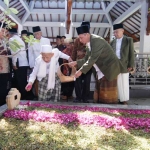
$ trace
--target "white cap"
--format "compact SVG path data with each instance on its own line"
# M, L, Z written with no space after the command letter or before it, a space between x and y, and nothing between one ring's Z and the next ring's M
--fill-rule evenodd
M41 53L52 53L52 46L48 45L42 45L41 48Z
M70 38L67 38L63 40L65 41L63 42L68 43L72 43L74 41Z

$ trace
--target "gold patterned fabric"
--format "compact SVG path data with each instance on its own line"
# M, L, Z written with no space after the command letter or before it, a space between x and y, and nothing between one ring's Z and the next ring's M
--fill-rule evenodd
M113 81L108 81L104 76L103 78L99 80L97 78L96 81L96 85L94 93L94 102L107 103L105 104L109 103L111 104L115 103L118 103L118 98L117 83L117 79L111 80Z
M86 52L86 46L80 42L79 38L78 38L75 40L74 47L71 58L75 61L79 59L81 59L85 56Z
M0 48L0 74L5 73L9 73L9 69L10 71L9 66L9 59L6 57L4 56L7 55L7 52L2 50L4 50L4 48L2 45ZM2 51L3 51L3 52L2 53Z

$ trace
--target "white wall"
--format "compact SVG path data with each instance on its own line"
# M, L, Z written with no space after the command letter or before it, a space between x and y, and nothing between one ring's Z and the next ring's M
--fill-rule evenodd
M144 41L143 45L144 43L143 48L143 53L150 53L150 34L149 36L145 35L144 37Z
M140 42L135 42L134 45L134 49L138 54L139 52L140 46Z

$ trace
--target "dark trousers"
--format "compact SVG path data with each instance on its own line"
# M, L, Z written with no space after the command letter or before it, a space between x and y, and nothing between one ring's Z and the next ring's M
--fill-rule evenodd
M7 96L9 91L11 87L11 83L12 75L11 73L4 73L0 74L0 106L5 104L6 102L6 96Z
M90 86L91 78L92 70L89 70L86 74L82 74L80 77L76 79L75 83L75 87L76 99L80 101L83 100L83 102L88 100L89 95L90 91Z
M72 96L74 88L74 80L73 82L69 82L63 83L61 85L62 91L62 95L69 97Z
M25 88L27 84L27 71L28 67L26 66L22 66L24 67L18 67L18 69L16 70L14 70L14 78L15 86L14 84L15 88L17 88L21 94L21 99L23 99L21 100L26 99L27 93L25 89Z

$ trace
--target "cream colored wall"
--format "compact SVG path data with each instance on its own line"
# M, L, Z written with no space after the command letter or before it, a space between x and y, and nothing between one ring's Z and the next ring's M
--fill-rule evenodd
M139 52L140 46L140 42L135 42L134 45L134 49L138 54Z

